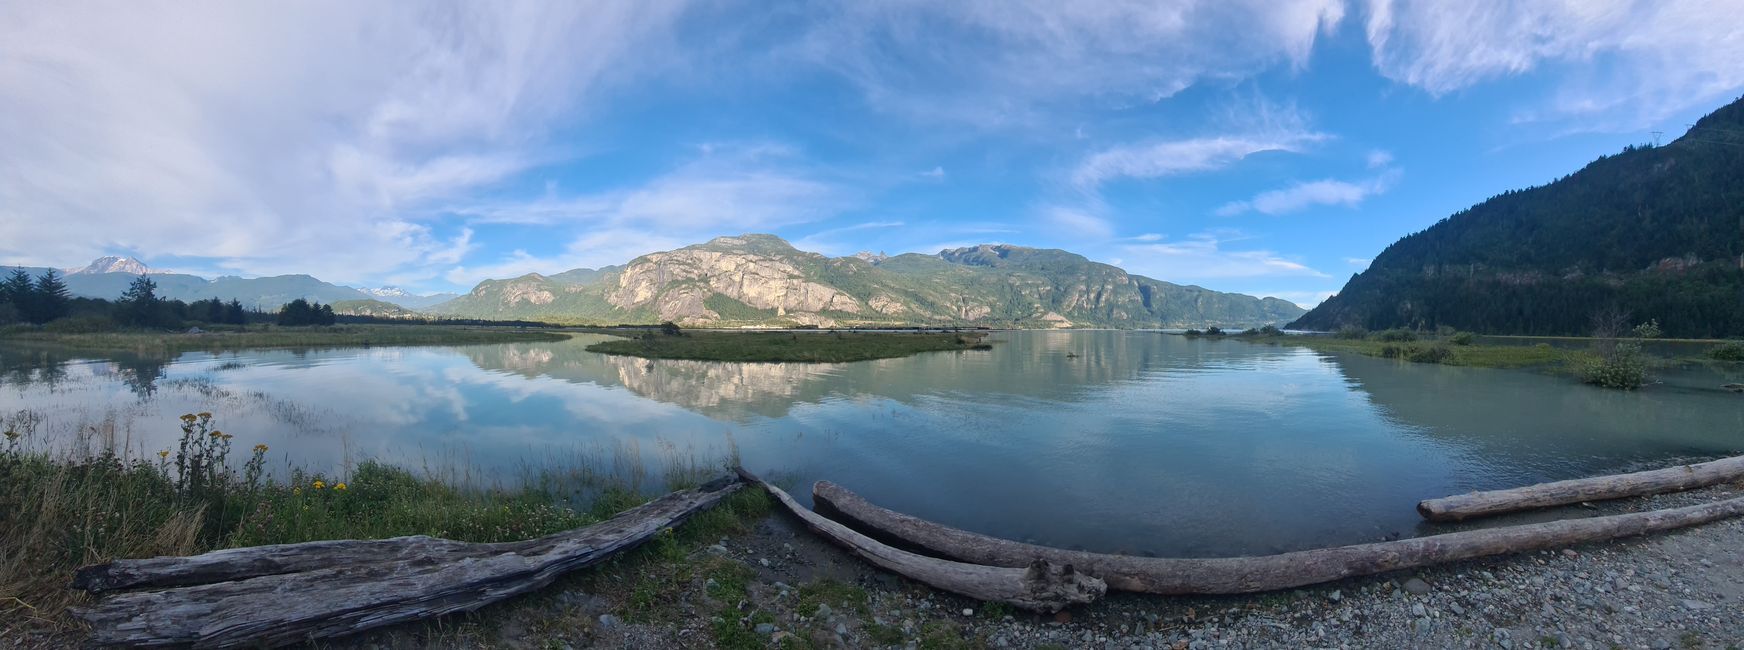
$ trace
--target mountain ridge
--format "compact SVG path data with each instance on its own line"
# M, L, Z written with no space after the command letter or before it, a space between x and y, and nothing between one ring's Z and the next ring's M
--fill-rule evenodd
M1618 312L1635 322L1657 319L1667 336L1704 337L1744 336L1744 181L1744 101L1742 97L1700 119L1685 135L1663 146L1630 146L1618 154L1602 156L1577 171L1544 185L1505 192L1454 214L1387 247L1336 294L1291 324L1293 328L1327 330L1354 325L1368 329L1445 327L1495 334L1582 335L1591 333L1593 320L1602 312Z
M934 255L911 253L889 257L864 255L833 257L798 249L776 235L754 233L719 237L697 244L640 256L622 265L482 281L463 297L430 308L432 313L479 318L537 318L595 323L672 321L689 325L805 325L825 327L861 325L924 325L937 324L1030 327L1137 327L1252 326L1284 322L1304 312L1300 307L1280 299L1231 294L1139 276L1067 251L994 244L947 250Z

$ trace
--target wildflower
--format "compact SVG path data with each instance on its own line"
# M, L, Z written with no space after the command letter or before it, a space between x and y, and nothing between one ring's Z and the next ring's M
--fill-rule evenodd
M157 454L161 459L165 459L169 455L170 451L166 449L164 450L160 450Z
M210 437L214 438L218 438L224 435L221 431L215 431L210 432Z
M342 482L338 482L340 483L335 484L334 489L337 491L346 491L347 487L346 483Z
M222 439L227 441L233 438L234 436L230 434L223 434L221 435Z
M196 416L193 414L185 414L179 417L183 422L191 424L196 420Z
M312 484L312 488L316 490L320 490L325 488L326 484L321 480L315 480Z
M302 492L301 487L293 487L292 492L293 496L300 496Z
M268 451L268 446L264 444L258 444L254 446L253 450L258 453L264 453Z
M18 432L10 428L2 433L10 440L15 440L22 435Z
M209 412L201 412L197 414L197 418L208 420L212 418L212 414Z

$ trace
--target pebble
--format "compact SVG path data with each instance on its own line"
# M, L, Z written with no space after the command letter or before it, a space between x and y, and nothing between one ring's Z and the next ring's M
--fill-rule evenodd
M1682 603L1685 608L1693 611L1697 611L1709 609L1713 607L1713 605L1702 601L1694 600L1684 600Z
M1327 596L1328 599L1333 602L1339 602L1342 598L1342 592L1339 590L1335 590L1330 593Z
M618 618L610 614L603 614L598 617L599 627L603 629L612 629L618 626L620 622Z
M1405 591L1415 595L1425 595L1429 593L1431 589L1429 584L1420 578L1413 577L1405 581L1403 587Z
M759 623L754 628L754 632L760 635L770 635L778 631L778 629L775 625L768 623Z
M833 609L827 604L820 604L817 609L815 614L815 618L826 619L833 615Z
M764 558L759 558L758 561L759 564L764 567L770 567L771 565L768 559Z

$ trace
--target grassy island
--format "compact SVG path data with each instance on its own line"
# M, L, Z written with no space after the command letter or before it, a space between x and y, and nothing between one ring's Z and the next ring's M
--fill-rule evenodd
M39 329L18 329L0 332L0 342L27 342L60 345L85 349L150 351L226 350L250 348L323 347L472 344L564 340L567 334L523 328L420 325L360 325L295 326L258 325L198 332L145 330L71 333Z
M759 332L679 331L674 328L663 331L651 330L631 338L601 342L588 346L587 351L650 358L750 362L844 362L901 357L924 352L960 350L982 350L991 348L978 333L790 331Z

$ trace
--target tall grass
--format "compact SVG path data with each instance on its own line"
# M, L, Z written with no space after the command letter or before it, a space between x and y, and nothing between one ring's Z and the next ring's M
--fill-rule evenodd
M498 482L482 487L471 470L413 470L368 460L336 476L293 467L274 479L265 468L267 445L254 445L233 453L244 441L218 429L211 413L184 415L178 423L182 433L176 448L141 454L129 451L101 426L78 426L81 440L50 446L35 438L44 419L37 415L0 417L0 589L0 634L67 630L64 610L82 597L66 587L76 568L117 558L192 554L221 548L342 538L363 539L423 534L476 543L527 539L597 522L645 501L648 495L694 484L721 473L723 464L663 447L664 480L649 479L637 445L621 445L547 460L507 487Z

